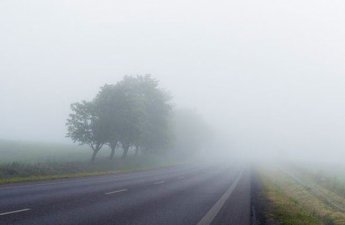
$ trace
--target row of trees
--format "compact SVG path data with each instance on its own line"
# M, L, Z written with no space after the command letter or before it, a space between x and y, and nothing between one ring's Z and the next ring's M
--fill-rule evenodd
M110 158L114 158L115 150L119 144L123 150L122 158L126 158L130 147L134 147L137 152L158 152L168 148L173 138L173 133L171 123L172 114L171 97L163 90L159 88L158 81L149 76L126 76L123 80L114 85L107 85L103 86L95 98L91 101L82 101L71 105L72 112L67 120L67 137L70 137L73 141L83 145L86 144L90 146L93 151L91 160L94 161L98 152L107 144L111 150Z

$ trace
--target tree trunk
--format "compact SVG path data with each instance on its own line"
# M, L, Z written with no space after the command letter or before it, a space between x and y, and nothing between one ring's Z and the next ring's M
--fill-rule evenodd
M113 159L114 157L117 144L117 142L114 144L110 144L111 152L111 153L109 157L109 159Z
M123 146L123 150L122 159L126 159L127 157L128 152L129 148L129 144L128 146Z
M94 162L96 158L97 153L99 152L103 145L102 143L100 143L96 144L95 146L93 145L91 145L91 147L93 151L92 158L91 157L91 162Z
M93 150L92 159L91 157L91 162L94 162L96 158L96 156L98 152L98 150Z

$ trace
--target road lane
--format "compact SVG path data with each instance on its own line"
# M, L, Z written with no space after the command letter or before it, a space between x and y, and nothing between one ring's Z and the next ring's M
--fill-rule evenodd
M239 169L235 167L211 166L198 166L192 168L186 167L173 168L121 175L90 179L71 180L71 184L67 181L50 185L23 186L19 185L17 190L15 184L12 188L5 187L0 190L1 201L0 206L0 212L26 208L30 208L31 212L9 215L0 217L0 224L12 225L33 224L37 225L44 224L84 224L88 225L99 224L105 225L110 224L117 224L122 225L129 224L172 225L197 224L233 183L239 173ZM6 193L11 195L4 198L5 202L2 197L6 196ZM15 193L20 194L16 197Z
M133 183L140 186L152 182L154 182L158 179L171 179L182 174L189 176L199 172L201 173L209 168L195 167L190 168L183 166L182 168L178 167L170 168L159 170L155 170L133 173L115 175L98 177L81 178L77 179L66 180L59 182L49 182L37 184L25 184L0 186L0 212L5 210L10 207L23 204L28 204L37 202L58 201L68 198L71 200L75 198L78 199L85 195L89 195L96 194L100 192L109 192L115 189L119 189L132 184Z
M231 195L227 200L222 208L214 220L211 224L212 225L247 225L251 223L251 189L250 182L251 184L250 177L251 177L248 171L245 171L238 184L233 191Z

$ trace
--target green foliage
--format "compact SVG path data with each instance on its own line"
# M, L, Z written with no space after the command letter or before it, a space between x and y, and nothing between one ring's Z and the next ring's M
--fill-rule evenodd
M128 86L132 86L131 92L138 101L137 108L140 113L139 122L140 125L138 138L134 144L141 147L145 151L149 151L154 152L166 148L171 140L171 129L170 124L172 107L169 103L171 98L166 92L158 88L158 82L149 76L139 76L135 78L129 77L125 77L123 84Z
M67 137L70 137L74 142L78 142L81 144L88 144L94 149L98 148L98 146L106 141L107 135L106 131L107 125L100 115L100 108L93 102L88 102L84 101L81 103L75 103L71 105L72 112L69 119L67 121L68 130Z
M80 103L75 103L71 105L72 112L66 124L68 128L67 136L80 144L87 144L93 149L94 153L92 159L93 160L98 152L104 144L108 144L112 150L111 159L118 143L121 143L123 150L123 158L126 158L128 150L131 146L135 146L137 151L152 152L163 149L167 147L171 138L170 121L172 108L169 102L171 99L167 93L158 87L158 81L148 76L127 76L121 81L114 85L104 85L93 101L89 102L84 101Z
M267 223L270 224L295 225L319 225L323 224L316 216L311 213L301 205L298 201L287 194L285 189L283 190L277 185L268 177L264 173L259 176L262 187L262 193L258 193L261 197L261 201L265 204L264 211Z
M69 117L66 124L68 129L67 137L70 137L73 141L82 144L80 145L86 144L90 146L93 150L93 154L91 160L94 161L97 154L102 147L106 143L108 136L108 132L109 127L107 123L102 116L102 109L94 102L88 102L84 101L80 103L75 103L71 105L72 112Z

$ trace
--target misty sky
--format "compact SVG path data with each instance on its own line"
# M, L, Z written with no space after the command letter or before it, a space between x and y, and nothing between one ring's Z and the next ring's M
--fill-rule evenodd
M175 106L197 109L209 123L226 134L233 149L266 150L270 154L294 154L303 152L323 156L330 153L336 157L345 156L345 2L340 0L264 0L260 1L250 0L225 1L181 0L168 1L158 0L128 0L124 1L108 0L0 0L0 139L17 139L65 142L65 120L70 110L69 105L73 102L92 98L102 84L118 82L124 75L151 74L161 81L161 85L173 94Z

